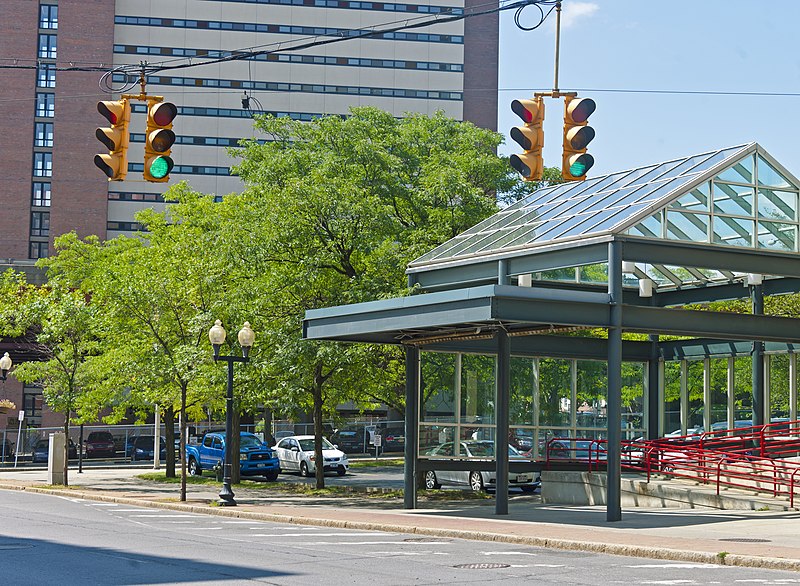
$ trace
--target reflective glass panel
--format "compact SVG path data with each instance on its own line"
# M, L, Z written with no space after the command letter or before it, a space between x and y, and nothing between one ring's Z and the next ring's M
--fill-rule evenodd
M645 203L619 208L612 208L596 214L582 226L580 227L582 231L601 232L612 229L634 215L647 208L651 204Z
M571 402L571 370L573 362L571 360L543 358L539 360L540 383L539 389L539 423L543 426L569 426L571 422L570 412Z
M460 423L489 424L494 423L495 386L495 356L463 354L462 358L461 379L461 394Z
M714 211L720 213L751 216L753 212L754 188L752 187L740 186L715 182L713 187L714 205Z
M706 242L708 239L708 227L710 216L702 214L672 210L667 210L667 238L677 240Z
M606 362L596 361L577 361L577 391L576 398L577 402L576 423L577 428L598 428L607 427L607 373Z
M758 189L758 215L763 218L779 220L797 221L798 196L796 192L786 191L779 191L762 187Z
M752 419L752 401L753 397L752 386L752 359L749 357L738 357L734 359L734 420L741 420Z
M735 246L752 247L752 235L754 232L754 221L720 216L715 216L713 220L713 242L715 243Z
M704 431L704 362L700 360L688 361L687 376L687 385L689 404L688 422L687 431L694 429L700 432Z
M534 399L538 382L538 368L534 358L512 357L510 363L510 387L509 410L510 416L509 423L519 425L534 425Z
M710 211L710 183L704 182L687 194L682 196L677 200L671 203L669 207L698 212L706 212Z
M681 435L680 402L680 361L668 361L664 363L664 411L662 427L664 435L669 434Z
M779 418L787 418L790 416L789 369L789 354L776 354L769 356L769 397L770 419Z
M749 155L718 174L716 179L722 181L729 182L754 184L753 168L754 164L753 161L754 157Z
M758 181L759 185L763 185L775 187L794 187L786 178L764 159L759 154L758 159L758 167L757 171L758 175Z
M430 422L455 422L456 408L456 363L457 355L453 354L426 352L420 352L420 370L421 378L420 385L421 399L420 420Z
M656 238L660 238L662 234L661 226L662 222L661 211L659 213L649 217L630 229L629 232L632 235L638 235Z
M710 376L711 403L709 407L710 413L710 420L712 424L710 431L714 431L720 428L727 429L727 368L728 362L727 358L719 358L709 360Z
M622 362L622 417L623 435L622 440L632 440L642 436L645 428L644 419L644 383L646 370L644 362Z
M792 224L788 224L760 221L758 223L758 247L774 250L792 251L796 251L796 236L797 226Z

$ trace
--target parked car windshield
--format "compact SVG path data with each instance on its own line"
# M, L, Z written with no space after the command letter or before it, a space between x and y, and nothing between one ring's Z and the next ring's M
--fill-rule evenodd
M262 443L257 437L248 435L242 435L240 438L240 447L250 449L257 449L262 447Z
M299 441L302 451L314 451L314 439L301 439ZM333 445L326 439L322 437L322 449L335 449Z

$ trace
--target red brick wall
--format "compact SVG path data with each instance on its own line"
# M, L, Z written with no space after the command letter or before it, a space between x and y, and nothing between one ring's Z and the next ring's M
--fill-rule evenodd
M56 112L54 132L53 183L51 218L51 237L74 230L82 237L93 233L105 239L106 232L108 183L104 175L93 164L94 155L103 151L103 146L95 137L95 129L105 122L96 109L97 100L109 99L109 95L101 92L98 86L101 72L56 72ZM114 0L59 0L58 59L60 65L78 62L109 66L113 61Z
M464 105L463 118L481 127L493 130L497 129L498 56L499 48L499 15L495 13L478 17L465 19L464 72ZM491 7L480 0L465 0L465 9L485 10Z
M28 259L28 246L33 158L32 154L34 126L36 69L28 69L0 69L0 85L3 101L3 114L0 118L0 167L2 174L0 186L0 258ZM1 0L0 5L0 58L3 65L20 65L35 66L37 52L38 2L30 0Z

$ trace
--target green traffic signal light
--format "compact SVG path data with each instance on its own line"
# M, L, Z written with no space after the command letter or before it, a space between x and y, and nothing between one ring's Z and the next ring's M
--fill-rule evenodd
M153 157L147 161L148 169L149 174L154 178L161 179L168 175L174 166L174 164L171 158L163 155L161 156Z

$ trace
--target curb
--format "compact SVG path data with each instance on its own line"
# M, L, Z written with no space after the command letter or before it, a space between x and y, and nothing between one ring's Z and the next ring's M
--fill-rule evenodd
M44 488L0 483L0 490L21 491L80 499L131 505L143 507L253 520L285 523L290 524L413 534L437 537L516 544L556 549L665 560L790 571L800 572L800 560L722 553L718 554L643 546L614 544L585 541L511 535L482 531L473 531L406 526L396 524L338 520L255 512L226 508L158 501L151 501L128 497L110 496L98 493Z

